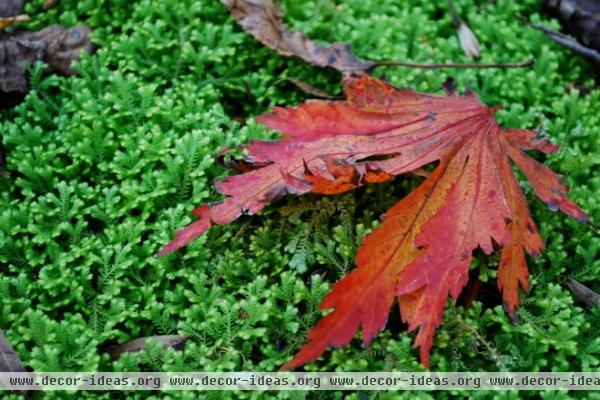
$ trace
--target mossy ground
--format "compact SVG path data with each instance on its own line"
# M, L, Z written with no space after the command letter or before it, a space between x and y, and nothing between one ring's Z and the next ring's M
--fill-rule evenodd
M0 178L0 325L26 365L38 371L275 370L297 350L320 315L318 304L333 282L349 271L360 237L377 226L379 215L417 183L406 178L336 197L288 199L259 216L214 229L174 255L158 259L153 256L177 229L190 222L193 205L219 199L210 182L224 173L213 161L218 148L276 136L250 119L276 105L294 105L307 96L279 79L293 77L338 94L340 90L339 74L279 56L242 32L217 0L61 0L57 7L42 12L42 0L31 0L27 6L34 30L50 23L91 25L99 51L78 63L79 77L42 76L40 66L32 68L32 90L21 106L1 114L0 131L7 148L10 174ZM582 96L573 86L596 86L591 66L517 21L517 15L545 22L540 0L481 2L459 0L455 4L482 42L483 62L509 62L534 57L536 64L530 69L452 70L382 69L375 72L397 85L437 93L448 76L456 79L460 91L469 86L489 104L503 104L498 116L504 126L540 129L563 147L544 161L565 175L573 197L600 222L600 136L599 89ZM524 182L524 188L549 250L531 262L531 290L519 314L520 325L513 326L493 292L469 309L449 305L432 351L432 371L474 370L555 371L599 370L600 366L600 312L581 309L563 282L571 276L600 291L600 241L590 228L544 207ZM284 0L289 25L323 41L349 41L359 56L372 59L396 59L424 62L466 62L443 1ZM306 370L354 371L421 370L411 339L394 311L387 327L367 350L356 339L349 347L329 352ZM192 337L182 352L156 346L113 362L99 350L106 345L144 336L178 333ZM434 398L430 393L309 394L288 392L272 395L284 398L398 398ZM149 393L112 394L47 392L44 398L148 398ZM494 289L496 259L478 258L479 277ZM473 397L519 398L524 393L469 393ZM152 395L156 398L197 398L197 392ZM584 393L539 393L544 398L567 398ZM438 392L435 398L465 396ZM261 398L264 394L248 393L235 396ZM229 397L217 392L206 398Z

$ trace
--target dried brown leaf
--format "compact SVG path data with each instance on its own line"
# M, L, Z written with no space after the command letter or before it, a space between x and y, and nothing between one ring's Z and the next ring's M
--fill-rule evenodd
M182 348L185 343L189 338L187 336L175 335L157 335L159 336L154 336L138 338L120 345L109 346L106 351L113 360L118 359L123 353L130 352L138 352L145 349L149 340L152 340L162 344L165 347L170 347L176 349Z
M352 52L350 45L338 42L333 43L329 46L319 45L307 38L303 32L290 32L283 20L284 14L280 7L269 0L221 0L222 3L228 7L232 15L243 29L265 45L285 56L296 56L311 64L321 67L331 67L341 72L345 75L367 75L373 68L381 66L392 66L414 68L518 68L530 66L534 63L532 59L516 63L493 63L489 64L471 63L435 63L429 64L400 61L369 61L358 59Z
M228 7L231 13L242 28L268 47L285 56L296 56L311 64L321 67L330 67L344 73L362 73L374 67L376 63L360 60L354 55L349 45L344 43L334 43L329 46L321 46L308 39L303 32L290 32L287 26L283 21L284 14L280 7L269 0L221 0L222 3Z

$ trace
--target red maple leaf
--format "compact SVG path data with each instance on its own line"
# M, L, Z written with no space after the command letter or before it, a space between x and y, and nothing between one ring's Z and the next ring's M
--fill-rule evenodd
M434 162L440 162L422 184L388 211L381 226L366 238L356 257L357 268L337 283L321 304L321 309L333 309L308 334L309 341L283 369L294 368L316 359L330 346L342 346L349 343L360 327L367 346L385 325L394 300L398 297L402 319L409 323L409 331L418 329L415 345L420 347L421 360L427 367L435 330L440 324L448 296L456 299L467 282L473 250L480 248L487 254L500 250L498 284L509 312L514 312L519 307L519 287L528 290L528 275L525 253L537 255L543 250L543 242L529 213L525 198L512 171L511 160L524 173L539 198L553 210L560 210L582 221L588 220L586 214L566 196L567 188L561 182L561 177L526 154L525 149L550 153L558 148L532 131L500 128L493 116L494 110L481 103L476 96L435 96L399 89L374 78L362 76L345 80L346 102L309 101L294 108L275 108L274 113L258 117L257 121L284 134L284 139L272 142L255 141L247 147L246 172L216 184L217 189L228 197L218 204L198 207L194 212L198 220L176 234L176 238L162 249L160 255L176 250L207 230L213 223L226 224L244 214L255 214L276 198L288 193L300 195L308 192L330 194L347 191L367 183L384 181Z

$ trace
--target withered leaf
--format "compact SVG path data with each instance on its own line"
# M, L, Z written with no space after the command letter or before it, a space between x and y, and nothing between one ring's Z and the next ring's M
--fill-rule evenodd
M106 352L110 355L110 358L114 360L119 358L123 353L130 352L138 352L145 349L149 340L157 342L161 344L165 347L169 347L180 350L189 338L187 336L175 335L156 335L158 336L153 336L138 338L120 345L113 345L106 348Z
M413 68L518 68L530 66L534 63L532 59L517 63L493 63L489 64L477 63L430 63L416 63L401 61L376 61L362 60L356 57L348 44L337 42L327 46L318 45L301 32L290 32L283 20L284 13L279 6L270 0L220 0L228 8L240 26L265 45L285 56L296 56L311 64L321 67L330 67L342 72L345 76L369 74L373 68L380 66L397 66ZM472 38L468 38L471 48L474 42ZM466 39L464 28L461 41Z
M374 66L374 62L362 61L356 57L348 44L340 43L334 43L329 46L319 45L307 38L303 32L290 32L283 20L284 14L280 7L269 0L220 0L226 6L242 28L268 47L285 56L296 56L311 64L321 67L330 67L344 73L363 73Z
M357 268L335 284L321 304L321 309L333 309L308 334L309 341L283 369L294 368L316 359L330 346L339 347L348 344L360 329L365 346L383 329L394 301L399 301L402 319L409 324L409 331L417 331L415 346L420 347L421 361L427 366L435 332L442 319L447 299L457 299L466 284L473 253L479 248L488 254L499 251L498 286L509 313L514 313L520 304L520 289L529 289L526 254L537 256L545 248L511 165L516 165L530 183L536 195L554 211L559 210L586 223L587 215L569 198L562 177L528 155L526 151L554 152L559 148L533 131L501 128L494 118L495 109L482 104L475 94L438 96L400 89L368 76L345 78L346 101L309 101L296 107L274 109L273 113L256 117L257 121L284 134L284 139L271 142L255 141L246 147L246 171L216 184L217 190L226 196L222 202L198 207L193 212L197 220L176 234L175 239L164 247L159 256L177 250L216 224L226 224L245 214L257 214L272 201L286 194L332 194L345 192L366 184L382 182L437 162L437 166L418 187L389 210L382 224L364 240L356 256Z

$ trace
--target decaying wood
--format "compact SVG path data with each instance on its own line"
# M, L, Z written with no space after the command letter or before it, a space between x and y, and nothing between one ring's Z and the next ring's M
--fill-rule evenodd
M8 107L13 106L20 102L28 91L27 66L39 61L48 64L47 72L71 75L75 73L71 63L79 58L81 51L93 52L93 47L90 40L90 29L82 26L67 28L57 25L52 25L42 30L35 32L13 29L12 24L29 21L29 17L23 14L24 0L0 0L0 107ZM5 172L5 155L0 136L0 173Z
M584 46L591 49L600 50L600 1L596 0L548 0L547 6L556 13L559 18L568 29L571 34Z
M91 52L93 48L89 37L91 32L89 28L80 26L68 29L58 25L53 25L37 32L20 31L8 33L0 31L0 91L6 93L26 93L28 89L26 69L26 64L31 64L40 61L47 63L50 71L68 75L76 73L71 65L74 60L78 59L82 50Z
M23 14L24 4L24 0L0 0L0 17L12 17Z
M550 39L564 47L591 61L598 67L600 67L600 2L596 0L547 0L546 5L549 10L559 18L573 37L564 34L546 26L541 24L534 24L523 21L531 27L542 32Z

